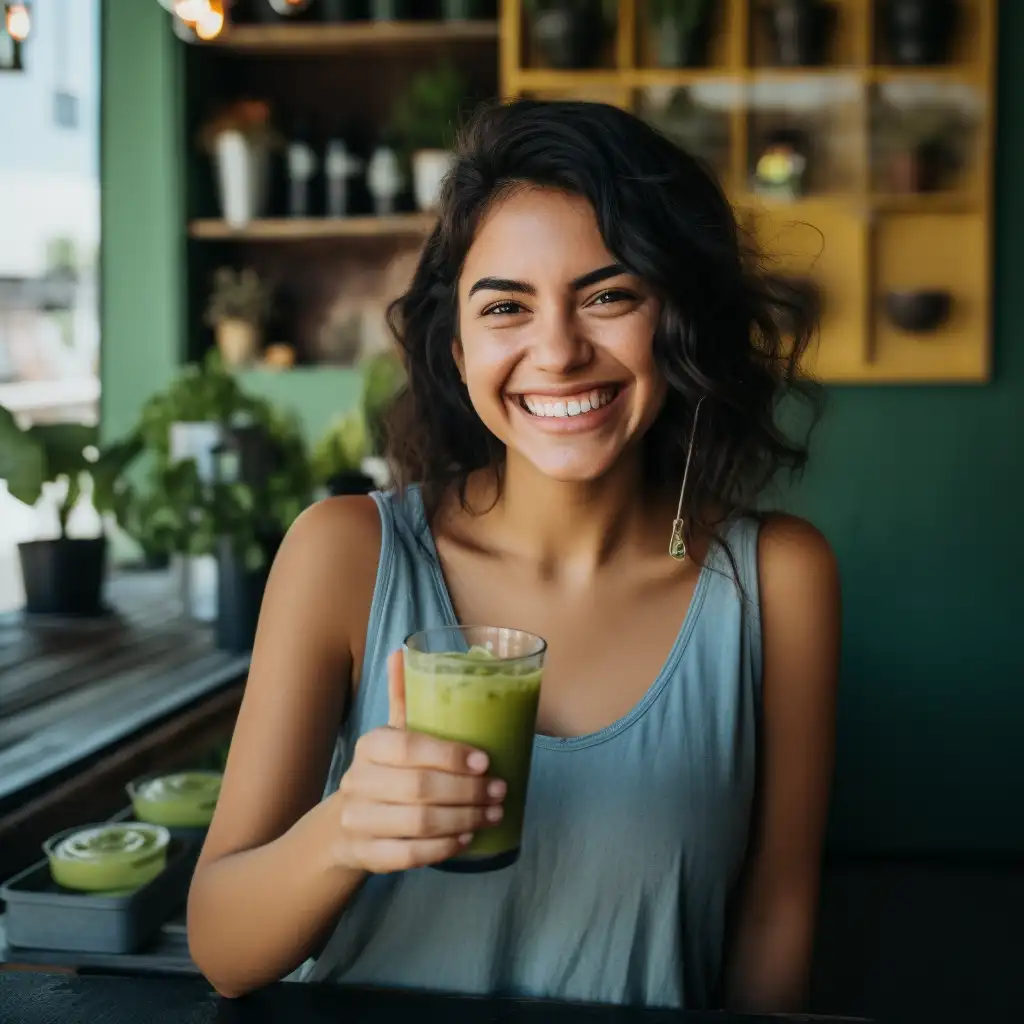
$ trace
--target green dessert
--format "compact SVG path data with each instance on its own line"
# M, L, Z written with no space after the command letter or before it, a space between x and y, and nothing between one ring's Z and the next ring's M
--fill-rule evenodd
M220 773L208 771L188 771L139 780L126 787L138 820L173 828L206 828L211 822L221 787L222 777Z
M455 859L462 861L486 860L505 855L505 862L511 862L520 844L542 674L536 660L521 661L496 659L486 648L475 646L464 653L427 653L407 650L405 667L406 727L444 739L466 743L490 755L489 775L506 781L508 789L504 804L504 816L498 824L481 828L470 845Z
M55 836L44 845L53 879L59 886L78 891L113 894L131 892L151 881L164 870L170 836L166 828L143 823L130 822L92 826Z

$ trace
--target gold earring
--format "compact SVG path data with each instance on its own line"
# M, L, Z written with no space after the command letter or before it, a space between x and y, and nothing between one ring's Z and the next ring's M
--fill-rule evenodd
M700 397L694 412L694 416L685 464L676 517L673 522L669 551L670 556L677 561L682 561L686 559L688 552L685 536L685 527L682 514L688 476L692 458L699 414L704 397Z

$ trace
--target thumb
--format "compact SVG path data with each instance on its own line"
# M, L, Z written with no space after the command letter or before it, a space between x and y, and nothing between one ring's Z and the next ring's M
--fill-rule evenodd
M387 662L388 682L389 712L388 724L390 728L400 729L405 728L406 718L406 710L404 668L404 658L402 650L395 650L390 655Z

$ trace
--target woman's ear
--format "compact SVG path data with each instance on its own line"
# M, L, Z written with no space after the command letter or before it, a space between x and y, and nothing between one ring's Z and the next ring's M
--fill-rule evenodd
M460 341L457 337L452 340L452 355L461 380L464 386L466 382L464 352Z

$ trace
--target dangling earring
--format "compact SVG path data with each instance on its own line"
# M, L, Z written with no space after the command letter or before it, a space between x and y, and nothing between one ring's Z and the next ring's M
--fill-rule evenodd
M687 481L693 453L699 413L704 397L698 400L695 410L684 470L676 516L673 523L669 549L670 556L677 561L682 561L686 559L688 553L685 536L685 526L682 513L686 491Z

